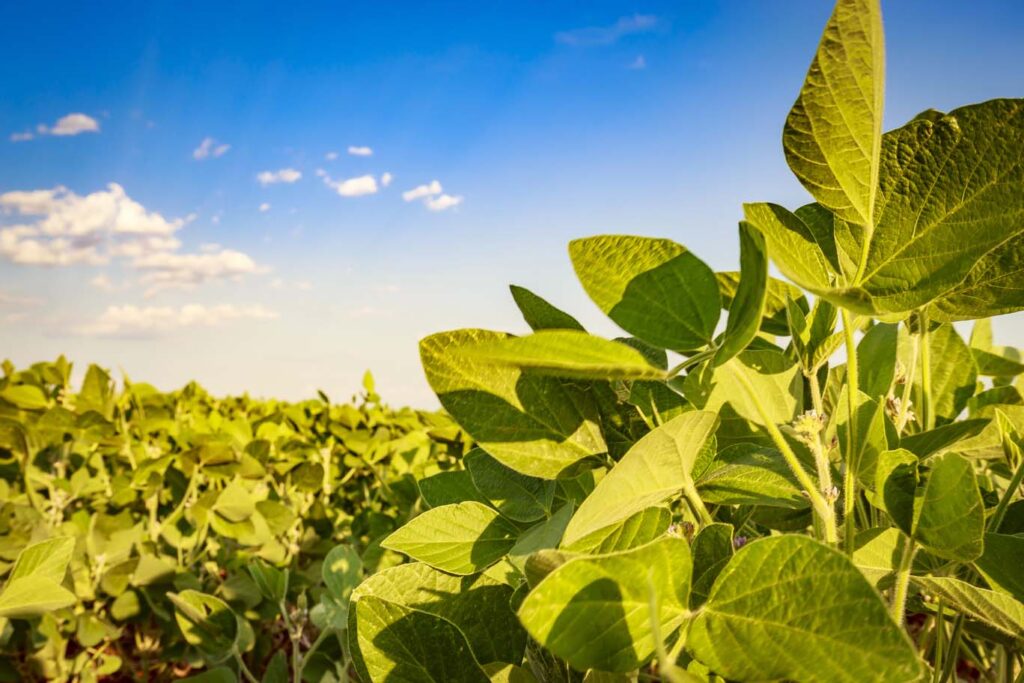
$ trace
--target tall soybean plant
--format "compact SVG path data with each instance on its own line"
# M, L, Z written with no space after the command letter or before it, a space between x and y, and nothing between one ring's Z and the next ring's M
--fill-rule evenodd
M998 681L1021 680L1024 649L1024 436L1021 353L993 343L988 317L1024 309L1024 100L1002 99L920 114L896 130L882 131L885 94L883 22L878 0L838 0L781 134L786 161L813 201L793 209L764 201L746 204L739 227L740 271L717 274L688 248L669 239L609 234L576 240L568 246L573 267L588 296L624 333L614 340L589 334L576 319L525 288L512 290L532 334L460 330L429 336L421 345L424 369L443 406L480 448L463 477L421 481L437 502L382 543L414 560L390 570L388 585L367 584L354 596L349 647L372 681L886 681L952 681L965 670ZM970 340L952 322L976 320ZM427 577L436 591L402 589ZM771 262L786 281L767 275Z

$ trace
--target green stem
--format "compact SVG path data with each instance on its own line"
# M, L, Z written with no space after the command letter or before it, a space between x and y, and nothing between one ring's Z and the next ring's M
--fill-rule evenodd
M1010 434L1004 434L1002 438L1004 453L1011 468L1015 459L1018 463L1005 492L1000 499L988 523L988 530L997 533L1010 503L1024 480L1024 457L1019 446Z
M697 514L704 525L714 524L714 520L701 499L692 481L688 479L682 489L684 496L691 507Z
M913 539L905 537L904 547L895 578L891 608L892 617L901 627L904 623L904 616L912 564L916 549Z
M809 384L813 408L818 415L824 415L824 411L821 388L817 376L817 372L804 372Z
M818 487L804 469L796 455L772 419L757 392L741 371L736 376L747 392L748 396L761 418L765 428L800 484L806 491L814 509L823 521L825 529L825 541L832 545L837 544L838 538L834 511Z
M302 658L300 648L301 636L301 632L291 620L288 615L286 604L282 600L279 604L279 610L282 615L288 633L291 646L292 672L292 677L293 683L301 683Z
M844 534L844 548L851 557L854 549L855 525L854 509L857 498L856 483L856 459L854 453L857 432L857 404L859 397L859 372L857 350L854 332L853 317L848 310L842 308L842 316L847 357L846 374L847 384L848 416L846 440L846 447L844 455L843 510Z
M921 407L922 419L922 426L925 431L935 428L935 414L932 397L931 351L929 342L928 327L929 323L927 313L922 310L919 314L920 353L922 380L922 403Z
M952 634L950 638L950 646L943 666L942 673L939 683L945 683L952 675L959 657L960 646L965 618L964 614L960 612L955 619Z
M918 335L911 334L911 357L909 365L906 369L906 375L900 402L899 410L896 421L896 430L898 434L902 434L907 422L909 415L909 407L911 400L913 385L917 363L920 344L920 339Z
M933 660L933 674L932 679L933 683L937 683L940 676L943 665L945 631L944 614L944 603L941 596L938 601L935 619L935 650Z
M236 648L233 652L234 657L238 663L240 671L249 683L259 683L259 682L246 665L237 649Z
M683 371L713 356L718 350L717 346L713 346L692 356L681 362L668 371L668 378L674 377Z

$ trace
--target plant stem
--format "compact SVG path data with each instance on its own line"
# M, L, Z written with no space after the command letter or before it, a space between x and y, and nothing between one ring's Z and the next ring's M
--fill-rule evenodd
M741 371L736 375L761 418L767 431L801 485L805 489L814 509L823 521L825 528L825 541L834 546L838 540L834 510L824 497L821 491L804 469L796 455L772 419L756 391Z
M920 336L911 333L911 359L906 371L906 375L900 402L899 410L896 421L896 430L898 434L902 434L907 422L909 415L909 407L911 400L913 384L917 365L920 342Z
M901 627L904 623L905 608L913 559L916 552L914 541L909 537L905 537L904 547L895 579L891 608L892 617Z
M939 597L935 619L935 651L933 659L933 674L932 679L933 683L937 683L940 676L943 665L945 631L944 614L944 607L943 598Z
M1008 434L1004 434L1002 438L1004 452L1009 466L1013 467L1013 461L1017 461L1016 468L1006 490L1000 499L988 523L988 530L997 533L1002 522L1009 504L1024 480L1024 455L1015 440Z
M818 415L824 415L824 410L821 389L816 372L804 372L809 384L813 408Z
M854 509L857 498L856 483L856 458L854 452L857 436L857 405L859 398L859 372L857 350L854 334L853 315L844 308L842 314L847 360L846 370L848 409L846 448L844 454L843 509L844 537L844 546L847 554L853 556L855 529Z
M684 496L691 507L697 514L704 525L714 524L714 520L701 499L692 481L688 478L682 489Z
M241 655L236 648L233 652L234 657L238 663L240 671L249 683L259 683L259 682L245 664L241 656Z
M927 431L935 428L935 413L932 398L931 352L928 331L928 315L923 309L919 314L920 353L922 380L922 403L921 408L923 429Z
M965 617L963 613L959 613L955 619L952 634L950 638L950 646L943 666L942 673L939 683L945 683L953 672L959 657L960 645Z
M668 371L667 376L669 379L676 376L683 371L713 356L718 350L717 346L713 346L694 355L681 362Z

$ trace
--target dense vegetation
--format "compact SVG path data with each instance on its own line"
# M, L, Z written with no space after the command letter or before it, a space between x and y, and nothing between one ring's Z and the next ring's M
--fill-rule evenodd
M298 404L236 398L216 400L195 384L165 395L147 384L129 383L117 394L107 372L90 366L78 393L68 384L72 366L61 359L18 372L7 364L0 385L0 570L5 570L29 543L0 593L0 680L16 681L42 677L64 680L171 680L238 654L252 670L270 672L272 680L286 680L294 653L312 681L344 671L344 599L359 575L400 562L401 557L380 547L379 541L420 509L416 480L451 467L464 448L459 429L445 416L382 406L368 375L357 405L331 405L325 396ZM212 610L210 626L191 624L191 608Z
M475 329L436 333L420 343L425 375L454 424L432 415L384 412L370 390L362 408L213 401L194 388L167 397L133 385L115 400L101 371L91 370L79 395L68 395L65 364L45 365L4 379L5 558L24 549L0 596L3 648L17 667L28 657L66 676L164 667L168 674L207 664L206 680L247 680L485 681L1020 681L1024 676L1024 357L1014 348L994 345L989 317L1024 309L1024 100L994 100L944 113L930 110L883 135L884 58L881 14L876 0L839 0L782 133L786 160L815 201L794 211L769 203L747 204L739 226L740 270L715 273L687 248L667 239L608 235L575 240L568 251L587 295L630 337L608 340L587 333L575 318L521 287L511 291L533 333L523 336ZM789 282L769 276L771 262Z

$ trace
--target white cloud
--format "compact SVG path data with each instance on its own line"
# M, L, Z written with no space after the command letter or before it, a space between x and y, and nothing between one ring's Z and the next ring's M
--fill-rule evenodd
M99 273L89 281L92 286L103 291L110 292L115 290L116 288L114 284L107 274L103 273Z
M268 320L277 318L278 314L261 306L248 306L188 304L180 307L140 307L133 305L110 306L93 321L73 328L78 335L91 336L151 337L189 328L218 326L230 321L247 320Z
M421 185L402 193L402 197L404 201L408 202L442 193L442 187L438 180L434 180L430 183Z
M645 69L647 65L644 55L638 55L629 66L630 69L639 70Z
M423 201L429 210L437 212L443 211L457 206L463 202L463 197L446 194L442 194L435 197L428 197Z
M213 137L206 137L201 142L199 146L192 153L193 158L197 160L203 160L211 157L218 158L224 155L230 148L230 144L218 143Z
M651 31L657 26L658 22L656 15L636 15L619 18L613 25L588 27L560 32L555 35L555 40L563 44L576 47L603 46L611 45L628 35Z
M77 135L90 132L100 133L100 126L97 120L83 113L69 113L62 117L51 127L41 123L36 126L36 135L48 135L64 137ZM14 142L31 140L35 135L30 131L12 134L10 138Z
M333 161L339 159L339 153L335 151L330 151L325 154L325 160L329 161Z
M393 174L386 172L381 175L380 182L383 187L388 187L391 183L393 179Z
M350 146L346 149L349 155L358 156L372 156L373 152L372 148L365 146Z
M296 169L290 168L286 168L276 171L263 171L257 175L257 181L264 186L280 183L290 184L296 182L301 179L302 173Z
M61 186L49 190L17 191L0 194L0 211L34 219L32 223L21 223L0 229L0 258L19 264L40 266L103 265L117 259L125 266L140 273L139 283L147 287L147 296L170 287L190 287L210 281L267 271L244 253L214 245L206 245L199 254L182 252L177 234L194 216L169 220L159 213L150 211L129 197L120 185L111 182L106 190L80 196Z
M335 190L340 196L347 197L355 197L373 194L377 193L379 188L376 178L369 174L343 180L333 180L325 172L322 176L325 184Z
M141 272L139 283L147 287L144 295L151 296L165 289L189 289L209 281L236 278L246 275L265 273L267 269L256 264L251 257L244 253L235 250L222 248L217 251L198 253L159 252L143 254L133 259L130 264L135 269Z
M261 213L265 213L271 210L271 203L264 202L259 205L258 209Z

